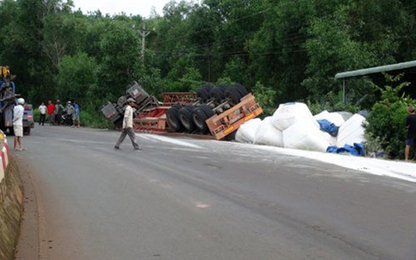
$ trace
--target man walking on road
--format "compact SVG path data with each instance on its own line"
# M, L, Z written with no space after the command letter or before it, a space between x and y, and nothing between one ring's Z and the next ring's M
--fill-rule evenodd
M127 134L131 140L132 143L135 150L141 150L141 149L136 140L136 136L134 131L133 128L133 108L135 101L132 97L127 100L128 104L126 108L124 115L122 129L123 127L122 132L116 144L115 145L115 149L120 149L120 145L124 140Z
M39 109L40 115L39 125L42 125L43 127L45 120L47 107L44 104L44 102L42 102L38 109Z
M405 149L405 161L408 161L410 151L410 147L416 145L416 118L415 109L412 105L408 107L408 112L409 114L406 119L406 126L408 130Z
M23 137L23 118L24 110L23 106L25 102L24 98L19 98L18 101L18 105L15 106L13 110L13 120L14 140L14 150L27 150L22 146L21 142L21 138Z

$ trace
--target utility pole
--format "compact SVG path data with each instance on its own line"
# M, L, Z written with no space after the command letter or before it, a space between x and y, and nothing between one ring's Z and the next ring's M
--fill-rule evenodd
M146 46L145 41L146 37L152 32L150 30L146 30L146 25L144 21L143 20L142 29L137 30L140 35L142 38L142 43L141 56L142 64L144 67L145 57L145 48ZM133 28L135 27L134 25Z

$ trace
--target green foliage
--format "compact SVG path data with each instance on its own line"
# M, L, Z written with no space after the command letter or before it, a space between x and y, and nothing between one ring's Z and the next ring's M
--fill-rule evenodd
M378 143L380 147L384 150L386 155L390 158L396 159L404 157L404 141L406 138L406 129L404 123L407 113L407 105L403 102L395 102L388 105L381 102L375 104L371 112L367 118L368 124L366 127L366 131L369 142Z
M325 95L320 98L320 102L314 102L310 100L306 102L312 114L317 114L325 110L329 111L330 112L341 111L345 111L353 113L358 113L356 112L360 111L360 106L352 104L353 103L348 102L344 102L342 96L342 92L335 93L331 91Z
M382 88L376 85L377 84L372 84L372 86L376 89L381 92L381 97L382 101L386 103L386 104L398 102L406 97L404 91L401 96L399 96L403 88L411 84L409 83L411 82L402 82L401 84L400 82L404 75L404 73L399 74L395 76L390 75L386 73L383 73L384 76L387 82L391 83L392 86L388 85L384 86L384 88ZM393 85L396 83L400 83L400 84L396 86Z
M276 109L276 105L275 100L276 92L274 89L265 86L259 82L257 82L255 86L254 86L252 90L256 100L262 108L263 110L263 116L270 116L274 113Z
M76 100L81 106L89 99L95 98L92 96L88 96L90 86L94 84L95 82L94 72L96 71L98 66L93 58L89 57L84 53L78 53L73 56L67 56L63 57L62 61L59 66L59 73L56 78L57 84L56 90L57 96L63 99L72 100Z
M101 39L101 44L100 48L103 53L102 59L98 67L96 75L96 81L99 88L91 94L96 98L101 100L104 98L110 98L114 99L119 97L124 92L119 91L129 84L137 78L140 65L140 58L139 39L137 34L132 28L129 22L116 20L109 23L108 24L105 32Z
M389 158L396 159L400 159L404 158L404 142L406 138L407 131L405 127L405 119L408 114L407 111L407 106L416 102L408 97L399 97L398 95L403 86L405 86L409 83L403 82L396 87L386 86L383 88L377 86L373 86L381 91L382 100L375 103L367 118L368 123L365 130L367 139L371 147L381 148ZM385 74L386 81L389 83L399 82L401 75L394 77Z
M336 110L356 111L360 108L370 109L378 99L379 89L372 86L370 77L348 80L345 103L340 95L341 83L333 78L336 73L412 60L416 58L416 15L413 1L407 1L291 0L204 0L201 4L184 1L170 2L165 6L163 16L154 15L145 21L141 16L103 16L99 11L85 15L78 11L73 12L70 8L72 1L18 0L2 0L0 4L0 65L9 65L17 77L15 81L19 92L31 103L40 103L43 99L74 98L93 115L106 100L114 102L125 92L125 87L133 81L139 81L150 94L160 97L161 92L196 90L204 82L232 83L239 82L258 95L266 114L270 114L278 103L307 100L313 111ZM382 99L395 103L405 88L385 89ZM150 33L144 40L133 27L142 28L144 21ZM144 46L145 59L142 59L142 46Z
M114 129L114 125L107 119L104 116L101 112L90 108L86 108L88 109L86 110L81 111L80 116L80 121L82 126L84 126L103 129Z

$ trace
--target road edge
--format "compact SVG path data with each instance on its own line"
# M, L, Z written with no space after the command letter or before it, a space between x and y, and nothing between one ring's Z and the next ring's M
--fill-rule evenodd
M24 190L22 181L19 173L17 164L13 158L8 158L10 159L5 172L5 178L0 183L1 192L0 193L0 259L13 259L14 256L20 230L20 226L23 210Z
M21 161L19 164L18 172L22 181L23 188L24 192L24 201L22 211L22 217L21 219L19 236L17 237L15 255L15 260L39 260L40 241L39 236L39 214L38 205L35 186L31 177L29 169L29 166Z

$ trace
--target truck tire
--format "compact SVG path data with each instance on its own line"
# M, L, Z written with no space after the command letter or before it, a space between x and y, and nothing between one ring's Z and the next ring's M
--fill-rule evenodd
M217 103L221 103L221 101L225 98L224 94L224 90L220 87L215 87L217 88L213 88L210 93L210 96L214 98L215 99Z
M225 91L227 88L228 87L224 84L220 84L216 87L222 90L224 93Z
M232 107L233 106L239 103L242 97L240 93L237 89L237 88L233 86L226 89L225 94L225 96L228 100L229 98L229 103Z
M215 115L215 114L212 110L208 105L204 104L204 105L199 106L201 110L202 109L205 112L208 118L209 118Z
M171 127L174 132L179 132L183 130L183 127L180 121L178 116L178 112L180 108L180 105L174 105L166 111L166 116L168 125Z
M235 83L234 86L241 95L243 97L247 95L248 93L248 92L245 87L241 84L239 83Z
M214 115L214 114L208 105L204 104L194 108L192 112L192 118L194 122L196 128L203 134L209 133L209 129L205 121L209 118Z
M179 119L185 129L186 132L191 133L195 130L195 125L192 118L192 111L194 107L193 105L188 105L184 107L180 109L179 108L178 115Z
M210 93L208 89L206 88L200 88L196 93L198 98L200 98L202 102L206 102L210 97Z
M207 83L203 85L200 89L204 89L208 91L209 93L212 89L214 87L210 84Z

